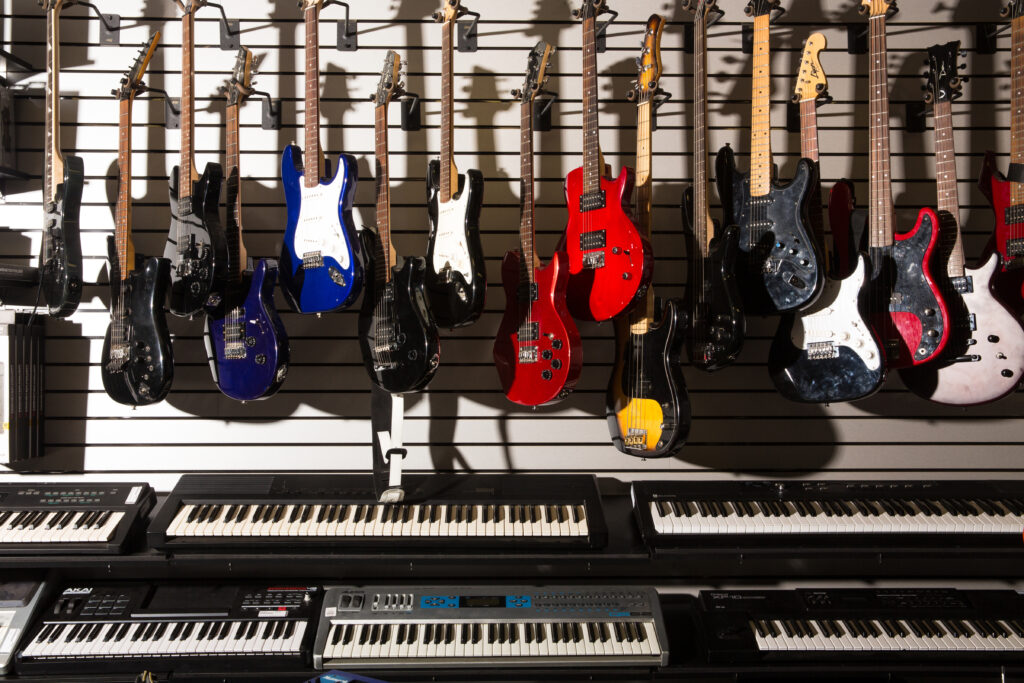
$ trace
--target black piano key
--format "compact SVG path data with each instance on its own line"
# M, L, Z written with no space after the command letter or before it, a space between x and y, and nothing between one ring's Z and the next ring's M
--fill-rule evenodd
M976 507L980 507L982 511L989 515L996 516L997 514L996 508L992 506L990 502L982 498L970 500Z
M269 640L275 626L274 622L269 622L269 620L261 631L260 636L259 636L261 640Z
M550 625L551 627L551 631L552 641L556 643L562 642L562 632L561 623L555 622Z
M475 644L482 642L482 629L480 623L474 623L472 626L472 642Z
M748 623L752 630L756 632L758 636L764 638L768 636L768 632L764 625L762 620L758 620L750 619Z
M345 624L342 636L342 643L346 645L352 643L355 635L355 625L351 624Z
M303 512L299 520L303 523L310 521L312 514L314 506L310 505L303 505Z
M510 624L509 639L512 644L517 643L519 638L518 633L518 629L516 624Z
M764 624L768 632L771 637L778 637L782 632L776 625L775 620L764 620Z
M366 645L370 638L371 631L371 627L368 625L361 625L357 627L360 631L358 643L361 645Z
M218 634L217 640L222 640L226 639L230 632L231 626L230 622L225 621Z
M460 643L464 645L468 644L470 642L471 628L470 624L465 623L460 625Z
M332 646L337 644L340 640L345 628L345 625L333 624L328 636L329 641Z
M1020 499L1012 498L1001 499L1003 503L1014 515L1020 515L1024 514L1024 503Z
M85 638L85 642L91 642L95 640L99 635L105 625L101 623L96 623L89 631Z
M924 632L916 622L917 620L907 619L903 621L911 630L916 637L924 637Z
M410 624L407 631L405 644L410 645L415 644L418 636L418 626L414 624Z
M297 521L302 511L303 506L299 505L293 505L291 511L288 516L288 522L293 523Z
M439 645L442 641L444 637L445 633L445 624L437 624L434 629L433 639L432 641L434 645Z
M572 506L573 520L577 525L582 522L585 516L585 510L583 504L577 504Z
M284 627L284 622L278 621L274 626L272 633L271 638L275 640L280 639L283 633Z
M497 633L494 624L487 624L487 638L489 644L495 644L497 637Z
M500 630L499 643L510 643L509 624L506 622L500 625Z
M169 622L161 622L157 627L153 635L153 640L157 640L161 639L166 632L169 626Z
M797 635L793 628L791 620L783 619L781 622L786 635L786 636L791 638Z
M1024 621L1016 619L1009 619L1005 621L1013 630L1015 634L1019 638L1024 638Z
M380 643L389 643L391 639L391 624L383 624L380 634Z
M506 520L506 512L507 506L503 505L495 505L495 522L504 524Z
M288 506L284 505L276 505L272 519L275 524L282 521L285 513Z
M808 636L809 632L805 629L801 619L794 619L791 623L794 631L798 637L804 638Z
M444 633L444 643L449 644L454 643L455 639L455 625L450 623L445 626Z
M296 626L295 621L290 620L286 622L286 626L284 634L285 639L291 638L294 634Z
M47 642L50 643L56 642L65 632L68 627L68 624L60 624L50 633L48 639L47 637Z
M535 631L535 638L538 643L543 643L547 640L546 629L544 628L544 624L537 624Z
M145 628L142 635L141 640L145 642L151 640L158 626L158 622L150 622Z
M438 505L431 505L431 513L430 522L435 523L440 522L442 517L442 506Z
M535 639L535 627L533 623L525 623L524 634L524 639L527 644L532 644ZM589 627L593 625L588 624Z
M626 635L629 642L639 642L639 637L637 631L636 622L628 622L625 626Z
M49 635L55 628L55 624L46 624L39 632L33 642L41 643L46 640Z
M557 506L558 514L558 520L560 524L568 523L569 518L569 511L568 506L564 505Z

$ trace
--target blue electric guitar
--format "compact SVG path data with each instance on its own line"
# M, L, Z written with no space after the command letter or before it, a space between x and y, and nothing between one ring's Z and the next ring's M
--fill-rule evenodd
M297 312L318 313L336 310L352 304L363 286L363 268L361 246L355 235L351 211L358 175L355 157L341 154L336 174L331 178L320 148L319 110L318 18L325 0L301 0L305 18L306 53L305 90L305 157L296 145L285 148L282 160L282 177L288 211L288 223L281 251L281 282L287 301Z
M238 113L240 105L251 92L253 57L248 48L240 47L227 94L226 122L227 226L226 233L229 256L229 273L223 296L207 313L205 338L209 362L214 380L224 395L240 401L260 400L277 392L286 377L289 360L288 337L274 305L274 292L278 271L276 261L265 259L258 260L252 272L245 272L246 252L242 239L239 133Z

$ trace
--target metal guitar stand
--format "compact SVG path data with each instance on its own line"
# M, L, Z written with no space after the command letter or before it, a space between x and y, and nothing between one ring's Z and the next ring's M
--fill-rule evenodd
M402 486L402 476L403 462L407 455L407 451L403 445L404 394L392 394L374 385L371 389L371 417L373 452L373 483L376 496L381 503L400 503L406 495Z

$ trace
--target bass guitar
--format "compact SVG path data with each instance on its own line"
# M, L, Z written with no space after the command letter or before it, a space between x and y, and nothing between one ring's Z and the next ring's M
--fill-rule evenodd
M1019 316L1024 314L1024 117L1016 113L1024 110L1024 0L1012 0L1001 11L1001 15L1011 20L1011 103L1010 140L1011 159L1007 175L1003 175L997 168L996 155L991 151L987 152L978 186L993 207L995 222L993 245L1000 258L995 284L997 293Z
M479 318L484 308L486 289L486 271L479 231L479 219L483 198L483 176L478 170L468 170L464 175L458 173L453 154L454 146L453 37L458 17L467 12L459 0L443 0L442 9L434 13L434 19L442 24L442 42L441 150L439 159L431 161L428 168L427 190L430 231L427 254L426 291L435 320L440 327L455 328L471 324Z
M282 384L288 371L289 351L287 335L274 304L274 293L278 271L276 261L260 258L250 272L244 268L248 260L242 237L242 210L239 133L239 108L252 91L253 55L246 47L240 47L231 79L226 91L227 99L226 113L227 231L229 273L222 300L207 312L204 338L213 380L227 397L242 401L258 400L274 395Z
M118 196L117 200L115 235L108 239L108 269L111 289L110 310L111 320L105 335L101 356L101 377L105 391L114 400L124 405L141 406L163 401L171 388L174 371L172 348L164 308L170 277L170 260L163 258L144 259L136 253L132 238L131 158L132 154L132 105L137 94L146 91L142 79L160 38L157 32L142 50L114 93L119 102Z
M887 74L886 20L897 11L895 0L862 0L861 12L869 16L870 63L881 67L870 69L870 189L867 227L871 268L867 301L869 321L882 342L886 366L891 369L921 364L935 359L945 346L949 333L947 309L940 291L931 274L931 260L938 240L939 224L935 211L929 208L920 209L915 227L907 233L896 234L891 185L889 118Z
M685 326L681 301L669 298L660 309L656 304L652 287L647 287L640 301L627 316L616 318L616 360L606 393L606 413L612 441L619 451L639 457L668 457L681 448L690 429L690 404L681 368ZM638 59L639 79L629 98L638 104L636 183L636 211L641 235L650 239L652 219L652 117L653 100L660 92L662 69L660 46L665 19L655 13L647 22L641 55Z
M599 147L596 27L597 16L608 11L606 0L584 0L581 9L572 12L583 24L583 166L571 171L564 182L569 216L563 244L569 259L568 306L574 317L599 321L608 320L626 310L642 297L653 275L653 254L649 242L639 231L631 218L630 203L634 185L634 171L624 166L617 180L610 178Z
M750 172L745 174L737 170L732 148L727 145L718 152L717 163L718 190L724 207L725 224L739 226L739 252L736 270L747 313L769 315L802 308L812 304L820 293L823 277L817 249L807 230L809 197L815 180L815 167L809 160L800 159L794 179L784 184L775 179L770 136L770 25L773 14L783 12L778 0L750 0L745 11L754 18L754 50Z
M715 0L687 0L684 8L694 14L694 184L685 191L683 199L683 222L686 233L689 265L685 304L690 318L685 328L685 347L691 365L705 371L717 370L734 362L744 345L745 318L735 273L739 234L738 229L731 225L723 229L710 215L707 149L707 28L724 14Z
M42 181L44 216L40 257L40 287L50 315L56 317L68 317L77 309L82 293L82 257L79 224L79 217L84 178L84 167L80 157L62 154L60 147L59 90L60 57L59 14L66 0L40 0L46 11L47 23L46 49L45 126L44 168Z
M365 228L360 234L364 250L373 266L373 278L367 278L363 303L358 322L359 339L364 363L372 381L385 391L396 394L418 391L428 384L439 366L440 344L437 326L433 319L424 290L426 264L422 257L406 257L402 266L398 266L396 253L391 242L387 112L389 103L403 93L400 70L401 66L398 54L389 49L373 101L375 105L375 141L377 168L376 187L377 233Z
M217 163L208 163L200 177L196 170L193 149L194 125L194 17L197 10L206 5L206 0L174 0L184 13L182 19L182 91L180 103L181 163L173 170L170 183L171 225L163 256L172 262L170 301L170 310L175 315L189 317L220 300L229 268L225 233L219 219L219 204L224 169Z
M561 251L555 251L548 265L542 268L535 250L535 205L534 200L533 115L535 100L547 79L547 68L554 48L542 40L531 50L524 86L512 93L521 103L521 185L520 250L507 251L502 264L502 276L506 299L506 308L494 344L493 355L504 393L514 403L532 406L548 404L566 398L575 385L582 369L582 352L580 335L566 305L566 290L568 275L567 255Z
M929 72L925 101L933 107L934 121L938 218L942 222L943 256L947 256L946 277L941 280L951 322L948 342L944 351L934 360L926 364L901 370L901 378L911 391L934 402L952 405L974 405L997 400L1014 391L1024 375L1024 328L1010 310L994 296L992 291L999 265L999 255L993 252L980 268L966 268L961 230L951 103L962 95L962 80L958 74L958 61L962 55L959 41L929 47Z
M352 155L341 154L333 177L320 148L320 126L319 13L326 0L301 0L305 25L305 106L304 123L305 145L304 154L296 145L289 145L283 152L281 169L288 214L288 221L282 245L280 266L282 290L290 306L299 313L322 313L344 308L355 300L363 286L363 256L352 219L352 208L358 177L357 162Z
M862 308L866 284L867 263L863 254L858 254L853 273L843 277L836 271L825 281L822 293L815 303L800 312L783 314L770 349L768 366L770 377L781 395L791 400L814 403L829 403L851 401L871 395L881 387L886 375L883 352ZM827 97L827 80L820 61L820 52L826 48L825 35L816 32L806 40L794 97L800 107L801 133L801 157L819 164L817 117L818 100ZM847 181L839 181L830 197L830 216L833 232L849 230L851 194ZM825 240L819 179L812 189L809 216L817 240L823 249Z

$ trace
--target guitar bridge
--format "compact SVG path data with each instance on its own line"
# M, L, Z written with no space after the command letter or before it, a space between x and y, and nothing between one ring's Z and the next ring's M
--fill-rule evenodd
M324 262L322 252L318 251L313 252L308 252L303 255L303 269L306 270L321 268L324 266Z
M583 254L583 268L594 269L603 268L605 265L605 255L603 251L598 252L592 252Z
M606 247L606 230L591 230L580 233L580 247L581 251L590 251Z
M838 348L832 342L815 342L808 345L807 351L809 360L826 360L838 358L839 354Z
M583 194L580 198L580 213L593 210L601 209L606 206L606 194L602 189L597 191Z
M647 430L631 428L624 437L624 445L626 448L639 449L645 449L647 442Z
M521 346L518 350L518 359L520 364L529 364L536 363L538 359L538 350L536 346Z

